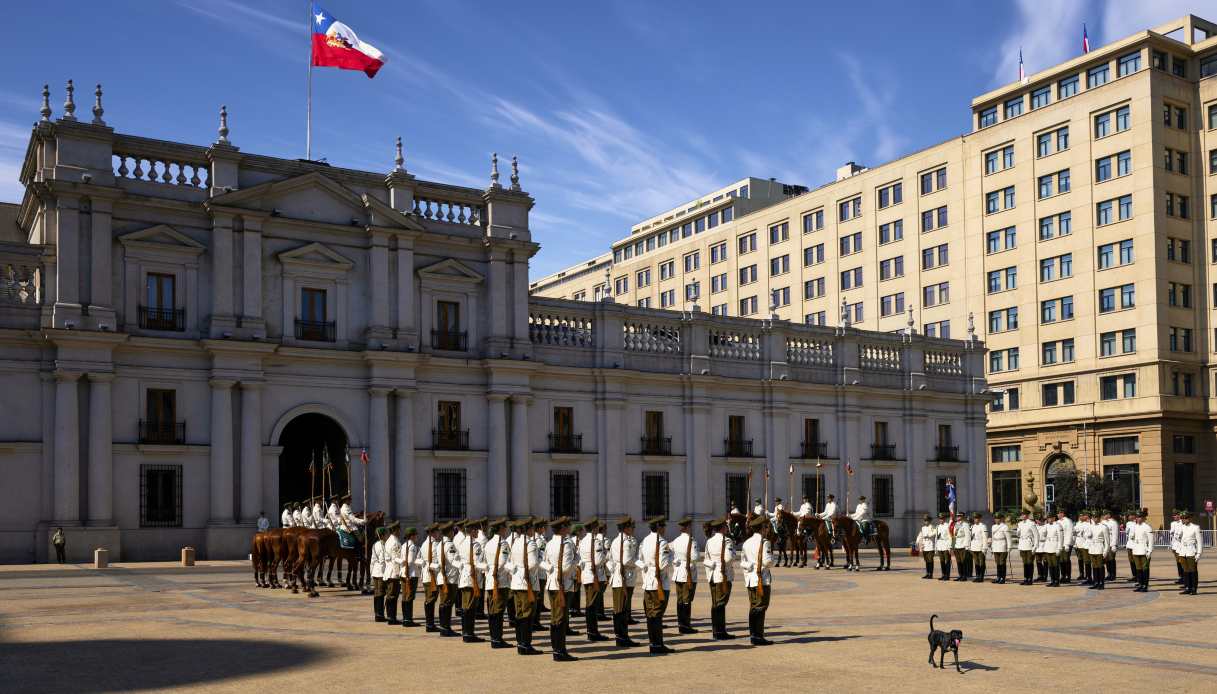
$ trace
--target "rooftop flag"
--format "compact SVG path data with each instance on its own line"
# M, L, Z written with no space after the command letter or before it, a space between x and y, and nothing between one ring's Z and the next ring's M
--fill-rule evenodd
M341 69L361 70L371 79L385 63L384 55L375 47L360 40L353 30L315 3L312 6L311 36L312 40L311 65L319 67L337 67Z
M1082 49L1084 54L1090 52L1090 46L1087 32L1085 22L1083 26L1083 30Z
M1027 83L1027 79L1025 74L1022 51L1020 47L1019 54L1019 79L1020 83L1025 84Z

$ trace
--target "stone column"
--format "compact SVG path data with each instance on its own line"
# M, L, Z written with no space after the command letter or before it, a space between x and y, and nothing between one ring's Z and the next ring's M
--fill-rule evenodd
M219 337L223 330L235 324L233 317L233 288L235 283L233 275L234 265L232 219L227 216L216 216L213 222L212 241L210 250L212 270L211 284L212 288L211 337Z
M511 494L508 504L511 513L515 515L524 515L532 512L530 493L530 485L531 449L528 437L528 406L532 396L514 394L511 398L512 403L511 442Z
M508 509L508 456L506 406L507 394L491 393L486 396L489 403L488 412L489 446L487 476L487 496L489 513L494 516L503 516L513 511L520 515L527 509Z
M389 260L388 237L384 234L372 234L369 263L370 271L368 279L370 286L370 321L369 330L390 328L389 313L390 304L389 297L390 280L389 275Z
M111 225L112 200L99 198L92 201L90 234L92 263L90 301L91 315L97 312L92 309L105 308L113 311L112 288L112 238Z
M58 524L75 525L79 523L79 485L80 481L79 458L79 441L78 380L81 374L76 372L56 371L54 463L54 519Z
M240 437L240 516L242 523L253 523L257 521L259 510L263 510L262 462L261 457L262 448L261 433L261 391L264 383L242 381L240 385L241 395L241 411L242 421Z
M62 329L67 321L79 322L81 313L79 284L80 280L80 240L79 199L61 194L57 199L55 212L56 298L53 310L53 326Z
M526 346L530 344L528 319L529 311L529 302L528 261L527 257L519 257L512 263L513 279L513 309L511 329L514 347Z
M390 508L389 441L387 398L390 389L378 387L369 388L369 439L370 445L368 471L368 502L371 506L371 510L387 512Z
M259 321L263 319L262 284L262 237L260 220L250 218L245 220L245 226L242 235L242 265L243 271L241 315L245 318Z
M600 400L597 404L601 417L597 440L598 456L598 481L603 491L601 497L603 505L599 510L600 515L614 517L623 514L630 510L627 506L624 492L625 483L621 476L627 473L625 462L626 451L624 418L625 400L612 398Z
M394 464L394 487L395 517L400 518L415 518L418 507L414 497L416 489L414 451L415 447L414 426L413 389L397 389L395 392L397 404L396 411L396 440Z
M88 493L88 524L95 526L109 526L114 524L113 506L112 417L111 387L113 373L90 373L88 377L90 400L89 412Z
M233 522L233 475L232 388L234 384L233 380L213 379L209 382L211 389L210 445L210 524L229 524Z
M418 327L415 315L414 258L413 242L398 236L397 243L397 316L396 320L397 338L400 344L405 345L417 346L417 337Z

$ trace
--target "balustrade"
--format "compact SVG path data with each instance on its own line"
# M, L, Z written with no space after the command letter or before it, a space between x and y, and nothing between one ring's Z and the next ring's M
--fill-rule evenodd
M534 310L529 314L529 334L532 344L589 348L594 346L593 322L590 318L538 312Z
M119 179L136 180L201 189L206 189L209 185L209 165L205 162L197 162L157 156L123 152L114 152L113 157L113 173Z
M681 339L680 330L678 326L646 322L624 322L623 327L623 346L626 351L662 354L679 354L681 350Z
M482 225L484 217L483 206L465 202L428 197L416 196L414 202L413 213L426 220L478 227Z
M761 357L761 344L759 335L740 331L730 330L710 329L709 334L709 343L708 350L710 357L751 361L758 361Z

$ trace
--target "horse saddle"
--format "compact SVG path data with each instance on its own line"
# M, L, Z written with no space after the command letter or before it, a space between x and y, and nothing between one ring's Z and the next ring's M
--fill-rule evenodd
M873 521L865 520L859 522L859 526L860 532L864 541L869 544L870 540L874 535L874 526Z
M357 548L358 541L355 535L343 529L339 528L337 531L339 546L343 549L352 550Z

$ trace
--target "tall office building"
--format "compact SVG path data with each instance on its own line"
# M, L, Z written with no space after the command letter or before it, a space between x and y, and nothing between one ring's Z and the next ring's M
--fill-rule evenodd
M1066 470L1090 471L1115 479L1162 524L1171 508L1198 508L1217 494L1217 471L1212 464L1217 360L1217 196L1217 25L1192 15L1121 39L972 100L972 131L880 166L846 164L831 183L784 198L766 198L746 213L736 209L729 222L684 234L685 220L664 215L637 226L606 255L533 283L536 295L590 299L608 290L618 302L740 316L775 314L787 320L895 331L911 328L932 336L963 337L970 326L987 342L989 382L994 390L988 421L988 499L961 499L963 507L1017 508L1029 488L1051 506L1054 479Z

